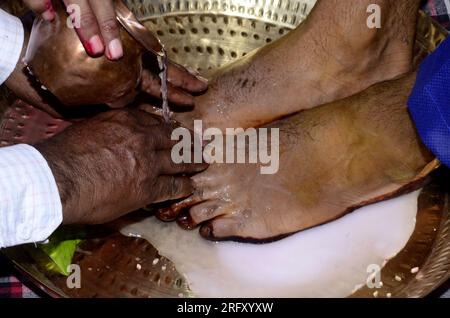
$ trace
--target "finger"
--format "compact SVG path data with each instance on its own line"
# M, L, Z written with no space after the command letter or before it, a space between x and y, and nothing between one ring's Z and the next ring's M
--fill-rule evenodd
M153 133L158 133L159 129L151 129L155 126L160 126L164 122L162 118L152 115L144 110L136 108L121 108L123 109L112 110L101 113L95 117L103 117L107 120L126 124L142 130L143 133L148 135L148 137L151 141Z
M101 37L101 34L97 23L97 19L90 5L88 0L64 0L68 12L71 16L75 23L74 22L75 29L87 53L92 56L99 56L103 54L105 50L105 47ZM73 15L78 11L72 6L78 6L80 15L79 18Z
M201 172L208 168L208 164L203 163L201 164L191 163L175 163L172 157L172 154L170 150L166 150L158 152L158 157L160 160L160 174L168 175L187 174L193 174ZM192 154L190 158L195 158Z
M111 60L117 60L123 57L123 47L120 38L119 26L118 22L116 18L116 14L114 4L112 0L103 1L93 0L95 1L90 1L91 7L97 19L97 23L100 29L101 34L106 47L105 53L107 58Z
M191 150L196 135L188 129L180 126L180 125L174 122L165 122L161 116L156 116L150 113L145 110L145 105L141 105L139 109L130 109L127 111L131 112L140 125L145 127L145 132L150 140L152 141L154 150L170 150L178 143L182 141L191 144ZM173 133L176 129L176 134Z
M186 177L164 176L160 176L157 181L156 194L156 198L154 203L158 203L166 201L180 199L189 196L193 191L193 187L190 178Z
M171 62L168 68L168 81L175 86L181 89L190 93L197 93L202 92L206 90L208 86L208 81L204 78L199 75L194 73L193 71L189 71L185 68L175 63Z
M162 123L159 125L155 125L149 128L148 135L149 133L149 138L152 138L153 146L155 150L171 150L180 140L172 140L172 135L175 128L174 124ZM179 129L184 129L183 127Z
M155 150L171 150L176 144L183 143L180 145L184 146L183 150L186 149L196 150L194 146L198 143L201 144L199 151L203 152L203 146L199 140L195 140L199 137L195 133L186 128L181 126L174 122L170 122L168 123L164 122L159 125L154 125L149 128L149 136L151 136L155 139L153 141ZM163 121L162 117L158 118Z
M143 111L150 114L154 116L157 116L161 118L161 108L154 106L150 104L141 104L137 106L139 110Z
M157 98L161 98L161 84L159 76L148 71L144 70L142 78L142 85L141 87L143 91L152 96ZM183 106L190 107L194 106L194 98L189 94L170 83L169 82L168 89L168 98L170 102L179 106Z
M51 21L55 20L55 12L51 2L51 0L24 0L25 5L37 14L41 16L44 20Z
M184 91L174 86L173 84L169 83L168 86L168 101L172 103L182 107L192 107L195 105L194 96L190 95Z
M133 110L137 120L138 120L139 124L145 127L146 127L148 134L153 133L159 134L159 131L166 131L160 127L165 125L163 118L161 116L152 114L146 110L141 108L138 108Z

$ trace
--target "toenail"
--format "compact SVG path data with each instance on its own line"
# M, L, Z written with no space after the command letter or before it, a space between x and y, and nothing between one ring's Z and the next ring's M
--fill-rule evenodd
M191 217L189 213L184 213L178 217L177 220L177 224L182 228L186 230L192 230L196 228L197 226Z
M213 237L213 233L212 226L208 224L209 225L205 225L200 228L200 235L205 238L211 238Z
M169 207L170 208L162 208L158 210L157 214L156 214L158 219L165 222L171 222L175 220L177 215L176 214L173 210L173 209Z

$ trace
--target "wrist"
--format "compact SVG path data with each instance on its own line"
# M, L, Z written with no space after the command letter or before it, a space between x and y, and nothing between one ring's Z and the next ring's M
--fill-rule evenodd
M70 160L66 160L61 154L61 149L55 149L48 141L34 146L46 160L56 182L62 206L63 216L63 224L75 224L78 220L77 212L79 211L78 202L79 186L72 166Z
M4 86L8 88L12 92L16 99L18 98L35 107L46 112L55 118L62 118L61 114L46 102L50 99L45 97L44 96L38 85L32 84L33 79L25 68L25 64L20 61L25 56L28 46L30 34L29 28L25 27L23 44L21 54L13 72L10 75L6 81Z

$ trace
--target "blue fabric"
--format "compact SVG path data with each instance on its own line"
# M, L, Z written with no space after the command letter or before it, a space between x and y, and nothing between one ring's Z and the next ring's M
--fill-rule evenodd
M450 167L450 37L440 45L433 54L426 58L420 67L417 77L415 85L408 102L409 111L414 121L420 136L423 142L436 156L446 166Z

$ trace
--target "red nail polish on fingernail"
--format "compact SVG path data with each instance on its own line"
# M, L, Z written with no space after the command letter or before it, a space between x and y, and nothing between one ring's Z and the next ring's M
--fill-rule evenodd
M116 60L121 58L122 56L123 58L123 48L121 43L119 39L118 38L116 39L111 40L106 51L108 59L112 60Z
M45 6L46 10L43 14L42 12L42 17L44 20L51 21L55 19L55 12L52 5L51 1L47 1L46 5Z
M104 46L99 36L97 35L95 35L88 41L84 43L85 48L88 54L92 56L97 56L103 53L104 49Z
M84 45L86 52L90 55L92 55L92 46L89 42L85 42Z

